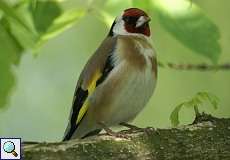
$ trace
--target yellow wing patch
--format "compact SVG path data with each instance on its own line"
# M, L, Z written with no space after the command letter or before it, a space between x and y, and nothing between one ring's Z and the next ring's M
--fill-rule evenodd
M79 112L77 119L77 123L76 121L77 125L81 120L88 109L88 104L87 99L89 98L87 98L85 103L83 105Z
M88 97L93 93L96 87L96 83L98 79L102 76L102 73L99 71L97 71L89 84L88 88L87 86L88 93ZM87 98L84 103L80 110L77 118L77 123L76 121L77 125L82 119L88 109L89 105L88 100L88 98Z

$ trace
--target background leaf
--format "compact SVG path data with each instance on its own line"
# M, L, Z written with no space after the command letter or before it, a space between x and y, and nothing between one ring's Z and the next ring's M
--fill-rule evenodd
M24 49L24 50L31 49L35 46L36 42L37 41L39 37L34 28L34 26L31 18L31 14L28 9L28 3L26 3L20 2L22 3L17 3L17 5L15 5L11 6L11 7L17 15L23 21L24 25L21 25L21 23L13 18L10 18L6 15L4 15L4 19L9 23L10 32L13 37L17 40Z
M65 30L73 26L76 22L79 19L85 14L85 10L79 9L73 9L75 10L70 10L65 12L54 20L52 24L48 27L45 33L41 35L40 39L38 43L40 45L47 41L47 40L52 38L63 32Z
M34 2L32 1L29 6L29 9L31 13L35 28L36 28L37 32L41 34L46 32L50 26L57 17L61 15L62 11L62 10L58 3L54 1L38 1Z
M210 93L206 92L198 92L196 98L194 99L202 99L199 101L203 101L201 100L205 101L205 100L211 103L211 105L215 108L213 109L217 109L219 102L218 96L217 98L215 95L214 95Z
M218 109L217 108L219 101L219 99L214 95L210 93L206 92L198 92L193 98L180 104L175 107L170 116L171 125L176 126L180 123L179 120L179 113L182 107L194 108L195 112L196 111L195 106L198 109L197 107L199 107L206 101L211 103L212 107L214 107L214 109Z
M78 19L84 15L85 11L78 9L63 12L57 1L28 1L29 3L25 1L20 1L15 5L11 6L5 1L0 1L0 11L3 11L2 17L0 17L0 76L0 107L3 107L7 102L11 91L15 83L15 78L12 71L12 66L19 63L22 52L29 49L36 50L49 39L53 38L66 29L72 26Z
M11 64L17 64L19 59L21 55L22 48L19 44L11 35L8 31L7 28L7 24L2 19L0 22L0 68L0 108L2 108L8 101L9 95L15 83L14 75L13 75L11 66L13 65Z
M19 24L27 29L28 29L27 26L18 14L14 9L14 8L11 7L6 1L2 0L0 0L0 9L4 12L5 16L9 17L13 19L19 23Z
M159 18L159 20L162 26L178 40L184 45L197 53L210 59L213 63L217 63L221 52L221 49L218 41L220 37L219 31L217 27L201 10L197 5L193 3L192 6L190 1L186 0L155 0L154 5Z
M179 105L175 107L175 108L171 114L170 117L171 122L173 126L175 126L179 125L179 112L183 106L185 104L183 103Z

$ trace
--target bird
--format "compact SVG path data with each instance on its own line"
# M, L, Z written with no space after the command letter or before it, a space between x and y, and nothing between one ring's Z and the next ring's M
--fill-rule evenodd
M151 19L146 12L138 8L129 8L122 11L120 15L116 17L106 37L102 42L99 47L89 59L79 77L75 91L67 127L63 139L65 141L72 139L81 139L98 134L103 129L107 132L112 134L110 127L122 125L128 127L133 125L129 124L142 110L144 108L151 97L155 89L157 78L157 62L156 53L151 43L151 36L149 24Z

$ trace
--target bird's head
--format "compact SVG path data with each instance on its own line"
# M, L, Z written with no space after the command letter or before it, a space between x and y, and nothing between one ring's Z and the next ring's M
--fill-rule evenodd
M144 35L148 37L150 36L150 30L149 25L150 17L143 11L137 8L131 8L124 10L122 14L115 19L111 28L109 35L131 35L140 34Z

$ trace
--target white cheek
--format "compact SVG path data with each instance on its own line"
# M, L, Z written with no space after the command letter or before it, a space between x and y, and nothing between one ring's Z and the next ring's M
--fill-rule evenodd
M125 35L129 34L126 30L124 26L124 20L123 22L122 18L118 18L115 25L113 29L114 34L117 35Z
M116 22L113 28L113 32L115 36L118 35L127 35L136 36L140 36L145 38L149 40L151 38L142 34L136 33L131 33L126 31L125 27L125 23L123 19L122 20L122 16L121 16L117 18L116 21Z

